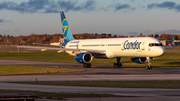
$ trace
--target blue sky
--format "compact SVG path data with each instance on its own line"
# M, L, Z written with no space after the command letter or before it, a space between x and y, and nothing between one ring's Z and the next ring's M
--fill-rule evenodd
M23 35L29 35L33 33L40 34L49 34L62 33L59 11L64 11L67 19L71 28L71 32L75 34L86 33L99 33L97 34L105 33L109 33L119 35L131 35L136 36L143 32L143 35L168 33L166 34L180 34L180 0L0 0L0 34L4 34L16 36Z

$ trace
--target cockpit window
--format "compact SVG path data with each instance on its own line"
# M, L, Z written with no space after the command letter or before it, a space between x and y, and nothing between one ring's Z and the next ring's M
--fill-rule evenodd
M150 43L149 45L150 47L155 46L163 46L163 44L161 43Z

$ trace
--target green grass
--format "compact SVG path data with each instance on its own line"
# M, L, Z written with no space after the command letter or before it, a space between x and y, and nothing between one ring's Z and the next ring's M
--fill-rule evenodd
M18 60L35 61L41 61L54 62L71 63L77 63L79 62L75 61L74 56L70 56L69 54L62 52L64 53L57 53L57 51L47 51L43 52L35 50L31 51L20 51L19 55L16 51L16 50L11 51L9 50L2 50L1 48L0 53L0 59L5 59ZM153 67L180 67L180 53L178 52L166 52L163 56L159 57L155 57L151 62ZM130 57L122 57L121 60L122 65L125 66L146 67L147 63L143 64L138 64L134 62L133 62L128 58ZM92 62L92 64L103 65L111 65L117 61L114 59L98 59L94 58Z
M86 94L82 93L58 93L48 92L44 92L30 91L15 90L6 90L0 89L0 93L15 92L32 92L38 96L38 97L43 98L56 98L54 99L59 98L70 98L85 97L89 97L87 98L92 97L128 97L126 96L117 95L109 94L101 94L87 93Z
M19 74L17 75L22 74L40 74L53 73L57 73L72 72L80 72L84 70L79 70L67 69L51 68L40 67L30 66L13 65L0 65L0 75L15 75Z
M34 61L41 61L56 62L62 62L66 63L70 61L73 63L78 63L75 61L73 56L69 56L69 55L65 53L61 53L59 54L55 51L47 51L43 52L39 51L33 51L23 52L25 51L21 52L21 50L19 54L16 52L8 51L6 52L0 52L0 59L6 59L19 60Z
M162 81L158 80L148 80L146 81L63 81L47 82L43 81L35 82L16 82L19 83L32 84L49 85L66 86L80 86L97 87L111 87L128 88L163 88L176 89L180 89L180 80L160 80Z

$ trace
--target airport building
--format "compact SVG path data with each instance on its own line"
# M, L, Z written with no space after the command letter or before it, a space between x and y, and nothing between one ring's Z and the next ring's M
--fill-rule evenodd
M172 42L172 40L160 39L159 39L164 46L171 46ZM180 45L180 40L174 40L175 45Z

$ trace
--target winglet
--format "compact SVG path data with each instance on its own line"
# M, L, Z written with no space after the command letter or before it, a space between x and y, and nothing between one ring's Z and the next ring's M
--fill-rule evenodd
M74 39L71 32L67 21L65 15L63 11L60 12L60 13L62 25L62 31L65 43L66 42L70 42L68 41L74 40Z

